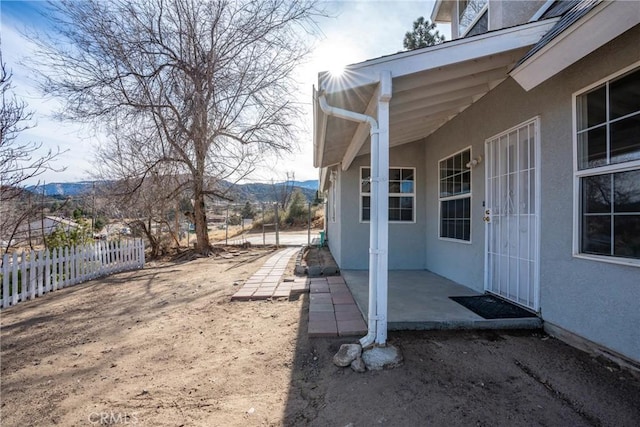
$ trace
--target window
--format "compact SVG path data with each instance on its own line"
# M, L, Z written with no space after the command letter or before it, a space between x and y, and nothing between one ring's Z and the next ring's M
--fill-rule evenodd
M330 218L331 222L336 222L337 200L337 188L338 184L337 179L337 171L330 171L330 202L329 200L330 207Z
M464 33L472 27L475 27L476 22L483 18L488 8L488 0L458 0L458 34L461 36L468 35ZM488 17L487 22L488 24Z
M577 164L576 178L578 187L577 210L579 214L577 232L578 252L582 254L609 257L613 260L629 259L640 260L640 67L632 71L610 80L576 96L576 122Z
M389 168L389 207L388 214L390 222L415 222L415 168ZM371 209L371 172L369 167L361 167L361 221L369 221Z
M440 230L439 234L441 238L470 241L471 213L471 170L467 165L471 159L471 149L468 148L440 161L439 166L439 192L440 214Z

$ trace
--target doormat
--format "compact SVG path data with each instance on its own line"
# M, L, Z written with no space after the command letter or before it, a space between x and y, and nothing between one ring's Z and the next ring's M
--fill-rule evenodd
M487 319L529 318L532 317L537 317L535 314L515 305L494 296L485 294L486 295L472 296L448 297L458 303L482 317Z

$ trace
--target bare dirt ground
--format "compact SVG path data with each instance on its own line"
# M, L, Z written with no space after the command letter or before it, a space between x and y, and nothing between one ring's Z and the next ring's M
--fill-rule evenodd
M638 426L640 419L640 379L631 372L567 346L538 332L391 332L389 341L403 349L404 365L393 370L358 374L330 363L340 344L355 339L309 339L306 334L308 297L292 301L230 302L230 296L267 258L270 251L254 248L230 259L203 258L190 261L147 264L144 270L119 274L59 291L9 309L1 313L1 405L3 426L76 426L99 425L191 426L259 426L300 425L329 426L507 425Z

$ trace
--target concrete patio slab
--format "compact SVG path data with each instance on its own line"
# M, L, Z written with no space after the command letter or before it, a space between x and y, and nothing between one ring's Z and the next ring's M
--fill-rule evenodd
M541 319L537 318L507 319L485 319L452 300L449 296L471 296L480 294L473 290L429 271L420 271L407 270L403 271L389 271L388 288L388 330L395 330L462 329L520 329L539 328L543 325ZM368 308L368 271L358 270L343 270L342 274L365 320Z

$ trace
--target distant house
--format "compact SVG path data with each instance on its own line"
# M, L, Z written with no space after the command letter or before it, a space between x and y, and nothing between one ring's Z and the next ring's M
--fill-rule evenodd
M53 216L46 216L42 219L38 219L20 227L16 236L16 240L19 242L28 241L30 238L32 242L42 240L43 236L48 236L56 230L61 229L67 232L77 229L80 225L76 222L65 218Z
M341 77L320 72L314 102L314 164L321 169L321 190L327 194L327 234L329 247L341 269L366 269L386 288L387 270L426 269L480 292L490 292L539 314L547 330L583 339L629 359L640 362L640 1L450 1L436 0L432 20L451 23L454 39L439 45L385 56L348 66ZM376 314L385 328L385 306Z

